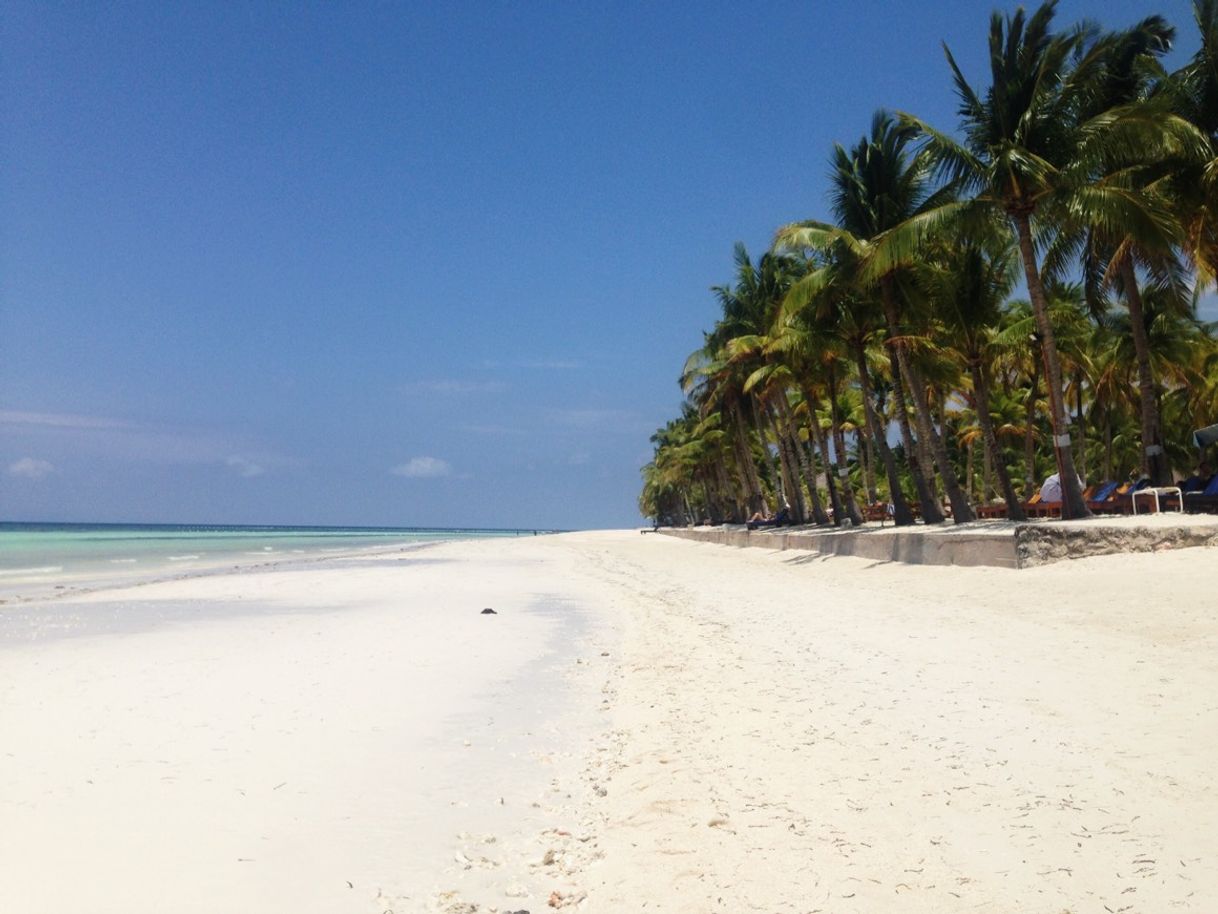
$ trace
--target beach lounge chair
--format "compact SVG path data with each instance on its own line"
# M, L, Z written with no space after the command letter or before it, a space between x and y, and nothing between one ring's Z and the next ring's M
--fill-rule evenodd
M1106 483L1097 491L1096 495L1088 504L1089 509L1096 514L1121 514L1120 502L1123 497L1127 497L1128 493L1133 487L1133 483Z
M1096 486L1090 497L1087 500L1087 507L1094 512L1101 510L1106 503L1116 494L1121 485L1118 481L1107 481Z
M1218 513L1218 475L1215 475L1200 493L1186 493L1182 496L1184 510L1189 513Z
M975 512L978 519L1002 519L1008 517L1009 511L1007 504L1003 502L999 503L980 505L976 507Z
M1211 476L1203 477L1195 476L1178 482L1176 487L1180 489L1180 496L1170 493L1165 493L1160 496L1162 506L1164 510L1171 510L1178 507L1186 511L1187 499L1202 496L1207 488L1218 478L1218 474Z
M1133 513L1133 494L1149 486L1149 479L1141 479L1134 483L1125 483L1118 487L1107 500L1093 507L1089 505L1094 513L1112 515L1129 515Z
M1050 518L1059 518L1062 516L1063 504L1059 499L1058 501L1049 502L1041 501L1038 506L1038 513L1034 516ZM1082 497L1085 503L1089 502L1095 491L1095 486L1089 486L1082 491Z
M1046 502L1042 500L1040 492L1038 491L1023 504L1026 516L1030 518L1039 518L1060 517L1061 511L1061 502Z
M1143 507L1143 513L1160 513L1165 510L1173 510L1183 513L1183 507L1180 503L1183 493L1180 487L1174 486L1157 487L1148 485L1131 493L1131 499L1132 513L1136 515L1139 511L1139 501Z
M751 521L747 522L747 529L752 530L764 527L775 527L793 525L790 515L790 511L787 507L783 507L774 517L765 520Z
M878 521L882 522L888 518L888 504L884 502L877 502L865 506L863 510L863 516L865 521Z

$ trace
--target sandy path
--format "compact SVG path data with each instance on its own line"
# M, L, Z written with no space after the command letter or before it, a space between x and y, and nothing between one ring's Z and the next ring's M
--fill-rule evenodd
M588 568L634 598L621 668L612 685L615 729L592 775L607 786L601 805L604 860L587 868L594 910L826 912L1145 912L1218 910L1218 776L1218 557L1213 550L1095 559L1025 571L900 566L721 547L635 534L585 542Z

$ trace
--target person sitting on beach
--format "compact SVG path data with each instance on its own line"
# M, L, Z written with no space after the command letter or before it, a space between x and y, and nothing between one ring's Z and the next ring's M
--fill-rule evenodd
M1063 500L1063 496L1060 477L1059 473L1054 473L1045 479L1040 491L1040 502L1050 504L1059 503ZM1083 484L1081 479L1078 480L1080 488Z
M1043 503L1054 503L1062 501L1062 490L1059 474L1055 473L1045 479L1040 490L1040 501Z
M1181 483L1180 487L1183 493L1198 492L1203 491L1214 476L1212 468L1205 460L1198 465L1196 474Z
M768 508L761 511L757 511L748 519L747 523L753 524L760 523L764 523L773 520L773 515L769 514Z

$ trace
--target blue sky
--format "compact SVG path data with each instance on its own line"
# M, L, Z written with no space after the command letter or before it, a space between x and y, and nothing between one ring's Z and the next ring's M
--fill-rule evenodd
M638 468L650 458L649 434L679 409L678 370L716 316L709 286L729 280L734 241L761 252L779 224L825 214L825 165L833 142L856 141L878 106L908 110L951 128L955 109L940 43L946 39L972 78L982 82L989 3L405 4L36 4L10 0L0 13L0 518L23 520L599 527L637 524ZM1114 28L1158 11L1179 27L1177 64L1194 46L1189 3L1061 2L1059 22L1093 17Z

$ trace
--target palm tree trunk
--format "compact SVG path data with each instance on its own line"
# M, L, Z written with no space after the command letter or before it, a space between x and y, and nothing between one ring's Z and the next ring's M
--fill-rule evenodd
M876 452L873 436L863 428L859 428L857 432L861 452L864 458L865 484L869 503L874 504L879 502L876 484L876 474L875 470Z
M807 502L803 494L798 452L792 449L790 438L781 420L776 420L778 431L780 447L786 456L786 460L789 470L791 501L793 512L793 520L800 524L805 523L808 517L808 511Z
M976 500L975 469L975 457L974 438L970 437L966 444L965 476L964 485L971 500Z
M837 473L841 486L847 514L853 525L858 526L863 523L863 518L856 501L852 486L849 482L845 443L837 401L837 391L835 373L830 366L829 373L829 399L831 422L831 428L837 460Z
M996 459L991 453L990 448L987 446L983 448L983 466L982 499L983 503L989 503L993 497L993 467Z
M1092 516L1082 496L1082 490L1072 454L1068 419L1062 393L1062 372L1053 331L1049 317L1047 300L1039 273L1031 231L1029 212L1020 210L1010 214L1016 226L1027 286L1041 341L1046 373L1057 466L1063 495L1062 517L1066 519Z
M833 513L832 521L835 526L840 525L843 515L843 508L833 474L827 438L818 418L819 402L809 386L805 386L803 390L810 417L809 422L810 431L814 436L824 469L827 488Z
M765 427L761 420L757 397L752 396L748 397L753 416L753 426L757 431L765 464L771 484L772 493L775 503L775 511L780 507L779 503L786 493L780 492L782 482L774 456L770 450L766 437Z
M702 500L702 510L700 513L699 522L705 520L712 523L715 512L709 484L705 473L700 473L696 476Z
M783 433L771 403L768 399L761 406L769 422L776 441L783 483L784 496L796 521L802 524L805 518L806 510L800 489L796 466L787 446L786 437ZM775 507L781 509L781 505Z
M930 415L925 386L920 373L910 361L904 346L900 341L899 318L891 276L885 276L881 282L881 297L889 334L889 343L896 350L899 368L909 388L914 403L920 438L927 442L937 464L952 509L954 522L958 524L974 520L975 516L962 489L950 460L942 437L935 428Z
M816 483L815 454L810 444L806 449L799 440L793 424L791 425L792 446L796 451L808 491L811 507L813 521L818 525L829 524L829 519L820 498Z
M1169 485L1171 481L1160 435L1160 420L1151 360L1149 339L1146 328L1143 304L1132 259L1126 255L1121 265L1121 273L1129 315L1137 368L1140 405L1141 433L1145 471L1155 486Z
M742 499L740 489L731 485L724 458L720 456L715 462L716 474L718 486L724 499L730 498L731 511L723 511L725 517L729 517L735 522L741 522L748 516L745 510L746 504Z
M1040 374L1040 366L1043 361L1040 357L1038 343L1033 343L1034 355L1029 391L1025 406L1025 498L1030 498L1037 484L1035 466L1035 445L1034 441L1037 397Z
M1105 480L1112 480L1114 477L1114 448L1111 411L1105 409Z
M866 419L872 436L880 453L881 460L884 465L890 491L890 500L893 506L895 523L899 526L915 524L915 519L906 501L900 485L900 478L895 459L887 443L886 437L872 401L869 374L867 367L865 347L861 340L855 340L854 348Z
M1084 375L1081 369L1075 373L1075 392L1076 396L1075 425L1078 429L1079 437L1078 453L1079 457L1079 474L1085 481L1088 477L1087 466L1087 433L1085 417L1083 411L1083 393Z
M893 384L893 406L897 419L905 452L907 465L914 483L923 518L926 523L939 523L945 520L938 501L930 487L923 471L923 464L909 426L908 413L897 352L894 347L889 347L888 352Z
M764 512L766 506L749 445L746 427L738 399L732 399L730 410L732 414L734 431L733 440L741 483L747 504L746 508L749 514Z
M817 524L827 524L828 519L820 500L816 485L815 460L813 454L811 465L809 461L809 452L805 450L798 437L796 420L785 395L778 398L778 409L783 419L788 436L788 449L795 457L796 464L807 488L810 502L813 521ZM803 519L807 519L806 511ZM797 478L796 486L800 485Z
M1010 520L1024 521L1026 517L1023 507L1015 492L998 444L990 413L989 391L988 382L981 367L979 358L969 358L969 368L974 390L978 420L988 457L995 469L1003 495L1008 507L1008 516Z

